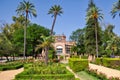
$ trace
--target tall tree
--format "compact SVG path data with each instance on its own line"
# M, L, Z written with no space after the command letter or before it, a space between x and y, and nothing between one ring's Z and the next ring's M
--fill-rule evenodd
M49 35L50 31L50 30L42 26L35 24L31 24L27 29L27 35L28 33L27 37L27 41L28 45L26 46L31 46L32 48L32 53L36 59L37 54L35 52L35 47L39 44L38 40L40 40L42 35L49 36L50 34Z
M9 57L11 55L13 50L13 46L11 42L7 37L6 35L2 33L1 35L0 33L0 40L1 38L0 45L0 51L2 55L6 57L7 61L9 61L8 55Z
M53 6L49 9L48 14L52 14L52 18L53 16L54 18L51 30L51 35L53 35L53 31L56 20L58 14L59 15L63 14L63 13L62 9L60 5L55 5Z
M23 55L25 60L26 48L26 29L28 22L27 24L28 20L30 14L30 17L32 14L35 18L37 15L36 14L35 5L34 7L33 3L31 3L28 1L22 1L24 2L20 2L20 6L19 4L16 11L18 13L16 14L23 15L24 15L26 19L25 18L25 23L26 25L24 27L24 54Z
M111 11L111 15L112 15L114 19L118 13L119 17L120 15L120 0L118 0L118 1L114 3Z
M70 40L75 41L76 41L77 50L76 52L79 54L83 53L84 55L85 51L84 39L85 33L85 28L81 29L78 29L72 32L72 34L70 36ZM74 49L74 46L73 48L75 51L76 49Z
M91 19L93 21L91 22L95 29L95 33L96 47L96 54L98 58L98 31L97 30L99 29L97 29L99 25L98 19L99 20L101 20L103 18L103 14L99 12L102 11L97 7L96 6L93 2L93 0L90 0L89 9L88 7L87 14L87 21Z

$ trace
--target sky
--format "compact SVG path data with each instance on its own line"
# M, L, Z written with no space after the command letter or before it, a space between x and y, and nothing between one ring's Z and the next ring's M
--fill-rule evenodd
M63 13L62 15L57 17L56 23L54 27L54 32L59 35L62 34L66 35L68 41L68 39L72 32L79 28L81 29L85 27L86 25L86 19L85 21L86 15L86 8L87 10L89 0L29 0L31 2L34 4L37 12L37 16L35 19L34 17L30 17L30 21L33 23L36 23L47 28L51 29L52 23L54 18L47 14L49 10L51 7L52 6L56 4L56 5L60 5L62 7ZM103 30L105 27L105 25L111 24L115 25L114 32L120 36L120 32L119 34L120 28L120 17L117 15L115 19L113 19L110 13L110 12L112 8L113 3L117 2L119 0L94 0L94 2L97 6L98 7L103 11L100 12L104 14L104 18L101 22L100 20L100 24L102 27ZM9 24L13 23L12 18L12 16L18 16L16 12L15 11L20 2L24 1L22 0L0 0L0 24L4 23L8 23Z

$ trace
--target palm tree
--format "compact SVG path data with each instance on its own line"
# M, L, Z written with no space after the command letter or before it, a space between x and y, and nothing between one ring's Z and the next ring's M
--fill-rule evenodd
M48 14L52 14L52 18L53 16L54 18L51 31L51 35L53 35L53 31L54 27L56 21L57 15L61 15L63 13L62 9L60 5L55 5L53 6L49 9Z
M88 20L92 19L93 20L92 24L93 23L95 27L95 31L96 45L96 53L98 59L98 30L97 32L98 28L97 30L98 25L98 21L100 18L100 21L103 17L103 14L99 12L102 11L98 8L96 6L92 1L93 0L91 0L91 4L88 9L88 12L87 17L88 15L87 20Z
M45 63L47 66L48 62L48 51L50 46L52 46L52 44L54 41L54 37L52 36L45 37L47 36L42 36L40 37L44 40L40 42L43 43L38 45L37 46L35 50L36 51L41 48L42 48L42 50L45 54L44 53L45 57Z
M31 4L29 1L25 2L27 1L22 1L24 2L20 2L20 6L19 4L16 11L18 15L24 15L26 19L25 20L24 33L24 52L23 55L25 60L26 48L26 28L28 24L28 19L30 14L30 17L32 14L35 18L37 16L36 13L35 7L32 2Z
M120 0L117 1L119 2L114 3L113 6L111 13L111 14L113 17L114 19L118 13L119 17L120 15Z

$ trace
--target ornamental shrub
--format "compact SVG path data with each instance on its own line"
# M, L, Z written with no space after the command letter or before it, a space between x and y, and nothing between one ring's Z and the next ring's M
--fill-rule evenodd
M104 66L117 69L118 67L119 69L120 63L120 59L118 58L103 58L102 62L103 60L103 66Z
M112 68L119 69L120 69L120 58L97 58L95 63L99 65L101 65Z
M56 64L58 63L54 64L56 63L46 65L43 63L38 62L40 63L25 64L24 68L25 70L21 73L17 75L16 76L15 80L75 80L75 78L73 74L67 70L65 66L61 64Z
M76 72L78 72L86 69L87 67L88 69L88 60L86 59L73 58L70 58L69 61L69 65L72 70Z
M22 64L15 62L7 62L9 63L0 64L0 71L10 70L17 69L23 67L23 64Z

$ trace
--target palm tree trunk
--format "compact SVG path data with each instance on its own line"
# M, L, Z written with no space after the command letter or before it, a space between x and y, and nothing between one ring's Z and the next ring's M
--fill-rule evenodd
M54 18L51 31L51 35L53 35L53 31L54 27L56 21L57 15L55 15Z
M45 49L45 63L47 66L48 62L48 52L49 48L47 46Z
M97 20L95 20L95 32L96 44L96 53L98 59L98 42L97 29Z
M24 29L24 54L23 55L25 61L26 48L26 32L27 22L28 12L26 10L26 19Z

